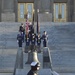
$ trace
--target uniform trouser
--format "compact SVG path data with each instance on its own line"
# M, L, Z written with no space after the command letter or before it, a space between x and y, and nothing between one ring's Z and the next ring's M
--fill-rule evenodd
M24 39L25 37L24 38L25 35L24 33L23 35L23 41L24 43Z
M26 46L29 46L30 44L30 42L26 42Z
M31 42L32 45L35 45L35 42Z
M18 43L19 47L22 47L22 41L19 41Z
M43 47L47 47L47 41L43 41Z
M38 43L37 42L37 46L40 46L42 44Z

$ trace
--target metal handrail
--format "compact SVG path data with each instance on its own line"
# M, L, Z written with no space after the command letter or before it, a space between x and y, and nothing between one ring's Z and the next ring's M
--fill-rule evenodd
M20 57L21 57L21 62L19 62L20 58L19 57L19 53L18 55L19 51L19 49L17 52L15 65L13 75L15 75L17 67L18 69L18 66L21 70L23 67L23 51L22 53ZM19 66L20 63L20 68Z
M18 56L18 50L17 52L16 59L14 69L13 75L15 75L16 71L17 64L18 62L17 63L18 58L17 60Z
M51 75L53 75L52 71L53 73L52 63L50 51L50 50L47 46L46 50L44 47L45 51L44 49L43 51L45 55L43 56L49 58L47 60L49 61L46 61L50 64L49 65L51 71ZM46 52L46 53L45 54L45 52Z
M51 71L53 71L52 66L52 62L50 50L48 47L49 51L49 55L50 63Z

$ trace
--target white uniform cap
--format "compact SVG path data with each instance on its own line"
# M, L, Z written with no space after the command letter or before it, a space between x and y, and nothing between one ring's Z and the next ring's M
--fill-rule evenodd
M31 66L36 66L37 64L37 62L33 62L32 61Z
M34 35L33 33L32 35Z

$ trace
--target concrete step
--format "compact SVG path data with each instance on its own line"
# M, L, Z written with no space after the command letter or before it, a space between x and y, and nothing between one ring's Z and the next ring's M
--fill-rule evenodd
M16 40L18 32L20 24L21 23L12 22L14 23L10 22L0 22L0 49L5 49L3 48L7 49L6 48L12 49L10 48L14 49L12 48L17 48L18 47L17 40L16 42L17 38Z
M56 69L54 70L59 71L64 72L64 68L65 70L65 72L70 72L72 71L71 69L74 68L75 68L74 64L75 65L74 61L75 63L75 50L74 52L75 46L75 37L74 39L75 35L75 23L58 23L47 22L43 23L40 23L40 30L42 35L43 31L47 31L47 32L49 36L49 47L52 48L51 46L53 46L53 49L50 49L55 51L51 51L52 60L53 64L51 65L53 65L53 69ZM17 35L20 24L21 23L7 23L1 22L0 25L0 67L1 69L8 68L12 68L12 69L14 68L15 60L16 53L15 50L12 49L11 51L11 48L18 49L16 48L17 44L15 41L16 41L16 35ZM25 65L25 63L27 60L27 54L26 57L24 55L24 69L28 68L27 69L29 70L30 69L30 65ZM39 60L41 60L40 62L42 63L42 54L37 55L39 56ZM68 68L72 68L70 69L66 69ZM42 65L41 68L42 70ZM8 49L10 50L7 50Z
M0 49L1 54L0 52L0 73L1 71L4 72L12 72L14 69L15 64L16 60L17 49L2 49L1 51Z
M13 75L13 73L0 73L0 75Z
M75 69L75 51L73 50L74 51L68 50L70 51L63 50L65 51L59 50L53 50L55 51L51 51L52 63L54 70L58 72L59 70L67 72L65 71L69 71L68 72L73 70L74 73Z
M75 75L75 73L59 73L59 75Z
M2 68L4 69L0 69L0 73L13 73L14 71L14 69L12 68Z
M39 75L51 75L51 70L49 69L40 69L38 72ZM17 69L16 71L16 75L28 75L26 74L30 71L27 69Z
M53 67L53 71L55 71L59 73L75 73L75 67L61 67L57 66L59 67Z

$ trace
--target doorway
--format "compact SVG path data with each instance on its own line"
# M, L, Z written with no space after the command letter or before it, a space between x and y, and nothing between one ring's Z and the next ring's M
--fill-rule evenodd
M67 20L67 10L66 3L54 3L54 22L66 22Z
M18 3L18 22L25 22L26 20L25 19L25 15L29 14L28 15L28 21L31 22L32 22L33 18L33 9L34 11L33 7L33 3Z

